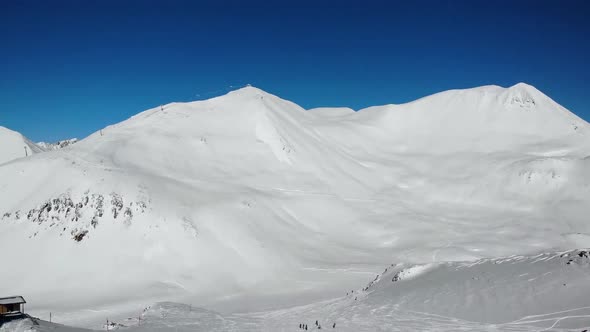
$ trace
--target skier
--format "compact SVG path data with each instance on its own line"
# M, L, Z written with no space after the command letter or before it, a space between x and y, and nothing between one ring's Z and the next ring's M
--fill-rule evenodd
M333 326L333 330L335 328L336 324L334 321Z

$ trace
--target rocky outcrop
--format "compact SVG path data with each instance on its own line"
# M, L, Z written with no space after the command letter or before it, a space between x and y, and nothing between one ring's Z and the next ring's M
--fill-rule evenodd
M107 195L87 191L75 201L68 192L48 200L25 212L19 210L15 211L3 212L1 220L5 222L31 222L41 226L38 230L43 230L55 228L60 230L60 237L69 230L73 240L79 242L86 238L90 230L97 228L103 219L110 219L123 222L127 226L132 225L134 215L145 213L148 205L143 201L134 201L126 200L119 194L113 192ZM35 231L30 237L36 237L39 231Z

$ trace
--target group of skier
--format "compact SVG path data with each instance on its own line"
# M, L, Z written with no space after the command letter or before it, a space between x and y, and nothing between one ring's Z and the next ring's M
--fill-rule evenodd
M306 330L308 330L308 328L307 324L304 324L300 323L299 325L299 329ZM316 328L318 329L322 329L321 325L320 325L318 320L316 320L315 323ZM332 328L335 329L336 325L336 324L334 321Z

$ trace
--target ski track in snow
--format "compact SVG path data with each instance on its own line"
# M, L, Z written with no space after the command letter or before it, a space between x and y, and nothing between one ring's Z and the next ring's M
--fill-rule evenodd
M314 321L318 320L323 330L340 331L516 331L580 331L572 328L559 328L559 323L565 320L581 317L586 318L590 317L590 311L586 310L588 314L584 315L574 315L556 316L545 319L530 319L524 318L514 322L499 324L485 324L423 312L401 310L391 306L385 305L375 308L368 307L361 303L352 305L342 310L340 301L332 301L314 305L272 312L253 314L238 314L223 316L213 313L200 312L194 307L192 312L188 312L185 306L180 305L176 307L170 304L164 304L164 310L157 305L142 316L141 325L137 325L137 320L129 319L123 331L299 331L298 324L307 324L310 330L317 330ZM589 308L578 308L559 313L563 314ZM336 328L331 327L336 322ZM555 313L542 316L555 315ZM333 315L337 312L338 316Z

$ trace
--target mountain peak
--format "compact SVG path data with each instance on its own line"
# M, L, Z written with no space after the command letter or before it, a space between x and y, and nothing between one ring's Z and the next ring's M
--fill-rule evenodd
M532 108L542 101L542 99L547 98L545 95L533 86L525 83L520 82L506 89L505 96L506 94L506 98L505 102L510 105L518 106L524 108Z
M513 85L506 89L514 93L527 94L533 96L545 96L542 92L535 87L529 84L521 82L518 83Z
M249 84L245 86L229 92L227 95L240 95L255 96L264 95L268 95L270 94L261 89L260 89Z
M516 90L537 91L540 91L531 85L523 82L519 82L510 87L509 88L509 89Z
M247 100L253 100L251 99L261 100L274 97L275 98L280 98L276 96L261 89L248 84L248 85L236 89L228 92L228 93L207 100L216 101L227 101L232 100L235 102L243 102Z

